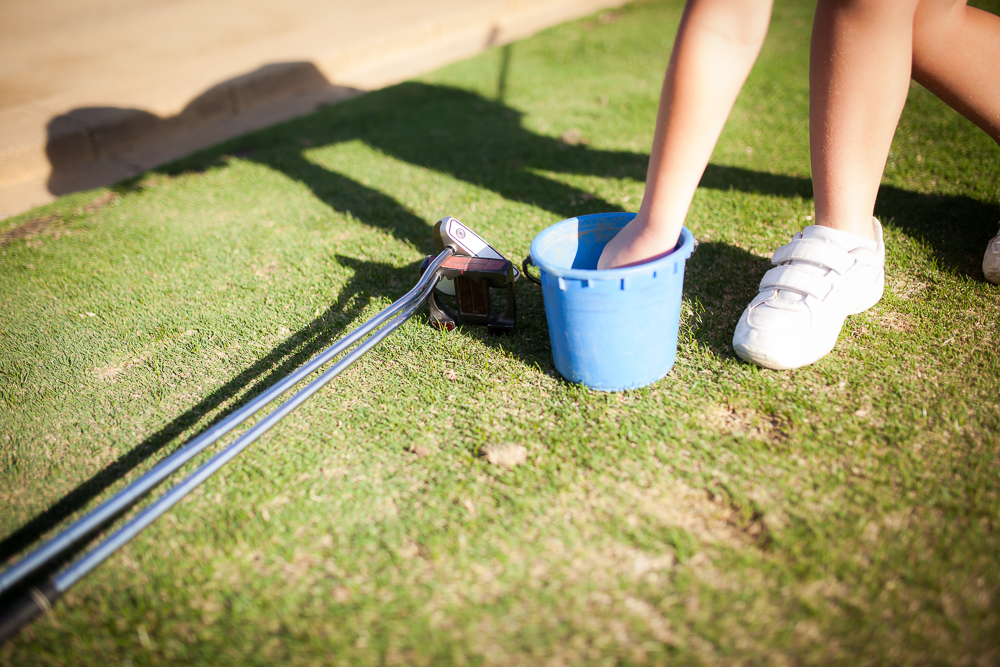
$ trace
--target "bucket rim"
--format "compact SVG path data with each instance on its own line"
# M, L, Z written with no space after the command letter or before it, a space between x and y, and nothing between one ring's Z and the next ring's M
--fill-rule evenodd
M622 212L611 212L584 215L562 220L544 229L535 236L529 248L529 258L532 264L551 276L575 280L617 280L661 270L680 261L686 261L691 255L694 249L694 236L686 226L682 226L678 244L672 251L660 257L637 265L604 270L557 267L545 262L539 262L537 250L541 240L557 227L597 218L620 217L627 217L626 223L635 217L636 213Z

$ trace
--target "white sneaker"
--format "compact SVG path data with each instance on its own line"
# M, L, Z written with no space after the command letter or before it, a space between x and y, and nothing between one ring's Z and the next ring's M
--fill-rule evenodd
M989 243L984 256L982 268L985 276L988 281L996 284L1000 284L1000 232Z
M848 315L860 313L875 305L883 295L885 251L882 230L878 220L873 218L875 242L853 234L814 225L795 235L792 241L775 251L771 262L777 266L767 272L761 282L758 294L744 311L737 325L733 340L734 351L743 359L771 369L781 370L795 368L813 363L829 353L836 343L844 321Z

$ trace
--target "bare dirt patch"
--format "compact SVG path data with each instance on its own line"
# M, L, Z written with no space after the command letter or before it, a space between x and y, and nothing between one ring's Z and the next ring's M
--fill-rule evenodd
M882 312L878 318L883 328L889 331L905 333L911 333L915 331L913 324L904 318L901 314L893 312Z
M760 413L752 409L743 409L725 405L720 405L705 412L705 419L708 426L716 430L727 432L735 436L744 436L757 440L774 440L782 438L784 434L778 419L772 415Z
M98 379L104 381L113 381L125 371L132 367L143 363L148 356L142 353L142 355L107 366L95 368L92 374Z
M607 480L592 489L562 496L550 509L551 518L556 521L570 521L581 527L599 517L619 517L629 526L647 525L659 532L679 528L689 532L700 544L726 546L736 549L744 548L754 542L755 537L741 526L741 514L717 497L712 498L703 490L692 488L682 481L665 475L648 486ZM640 565L630 563L629 570L644 570ZM605 563L600 566L613 572L612 563ZM635 549L634 554L647 558L648 554Z
M102 194L83 207L83 212L90 213L95 211L117 200L118 196L116 193L108 191Z
M527 450L523 445L507 444L499 444L495 445L489 445L484 448L483 453L488 462L494 465L498 465L509 468L513 468L526 462L527 458Z
M51 233L52 228L57 224L60 219L57 215L49 215L29 220L26 222L11 228L0 234L0 246L5 246L15 241L22 240L29 240L34 239L46 233ZM59 230L55 230L54 236L58 236Z
M738 525L739 515L734 509L709 497L705 491L692 488L679 479L668 483L664 480L662 484L655 484L647 488L632 486L622 488L634 500L636 509L665 527L680 527L688 531L700 542L707 544L723 544L736 548L744 547L752 541L752 537Z
M914 279L907 280L901 277L894 277L887 285L890 291L896 296L901 299L908 300L918 296L929 287L929 283L925 281Z
M560 141L563 143L570 146L585 145L589 144L589 139L583 137L581 131L577 128L572 128L561 134ZM591 193L588 198L585 194L583 201L587 201L594 198L594 197Z
M63 219L60 215L52 214L31 219L8 229L0 234L0 246L5 246L15 241L21 240L30 241L43 236L50 236L55 239L72 234L73 230L63 229L58 226ZM81 212L90 213L100 209L117 199L117 195L112 192L106 192L82 207Z

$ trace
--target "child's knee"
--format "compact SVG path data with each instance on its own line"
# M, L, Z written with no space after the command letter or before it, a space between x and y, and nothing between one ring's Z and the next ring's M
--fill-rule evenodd
M689 0L687 10L690 27L715 34L734 44L759 47L765 39L769 24L773 0Z

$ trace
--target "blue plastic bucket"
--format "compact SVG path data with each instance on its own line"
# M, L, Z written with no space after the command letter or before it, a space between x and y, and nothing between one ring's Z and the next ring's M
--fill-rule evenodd
M694 249L694 239L689 230L683 228L677 247L667 255L639 265L607 270L597 270L596 265L606 243L634 217L635 213L605 213L581 216L559 222L538 234L531 243L529 261L540 269L543 298L555 366L565 379L599 390L614 391L643 387L664 377L675 363L685 262Z

